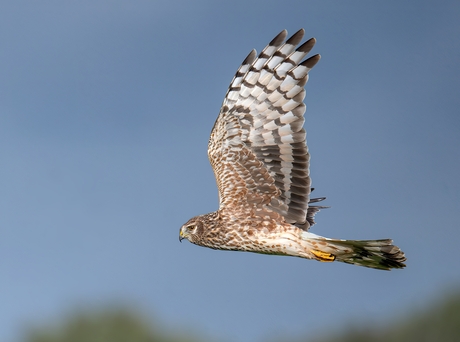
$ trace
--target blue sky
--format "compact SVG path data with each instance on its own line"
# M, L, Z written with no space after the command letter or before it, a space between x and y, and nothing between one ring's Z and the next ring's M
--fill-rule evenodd
M342 1L80 1L4 1L0 15L0 300L0 340L16 337L27 323L52 322L76 308L95 307L124 302L157 317L167 327L235 341L252 341L269 337L305 335L312 336L353 322L372 323L407 313L460 284L458 245L460 238L460 63L460 4L456 1L388 1L384 2ZM311 173L317 196L326 196L331 209L320 212L312 232L329 237L356 239L391 238L407 253L408 267L401 271L383 272L337 263L327 264L292 258L215 251L178 242L179 227L192 216L217 209L217 190L206 152L208 137L228 85L238 66L253 47L259 51L283 28L293 33L302 27L319 41L312 52L323 55L307 82L306 130L311 156Z

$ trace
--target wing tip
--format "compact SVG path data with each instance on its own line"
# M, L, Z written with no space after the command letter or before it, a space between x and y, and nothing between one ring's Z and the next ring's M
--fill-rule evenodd
M308 59L301 63L302 66L305 66L310 69L314 67L319 61L321 59L321 55L319 54L317 54L313 56L308 58Z
M317 42L315 38L311 38L305 42L300 46L297 49L297 51L302 52L306 54L311 51L314 46L316 43Z
M271 46L278 46L282 44L285 40L287 36L288 33L286 29L284 29L274 38L272 40L269 44Z
M296 46L300 43L303 38L305 34L305 30L302 28L299 30L290 37L286 42L286 44L290 44Z
M257 54L257 51L254 49L251 50L251 51L244 60L243 59L242 65L252 64L256 58Z

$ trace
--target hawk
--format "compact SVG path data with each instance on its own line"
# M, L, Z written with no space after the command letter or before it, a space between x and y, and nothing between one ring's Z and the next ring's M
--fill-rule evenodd
M327 238L309 232L309 228L315 223L314 216L323 206L313 204L323 201L326 197L310 198L311 182L309 171L310 156L306 143L306 133L303 127L305 109L304 98L309 72L321 58L318 54L305 59L317 40L312 38L298 46L306 32L302 29L286 40L287 31L283 30L257 55L253 49L239 68L230 85L211 133L208 145L208 155L216 179L219 196L219 209L214 212L194 217L181 227L179 240L187 239L194 244L214 249L241 251L298 257L326 262L336 261L378 269L404 268L405 255L390 239L376 240L344 240Z

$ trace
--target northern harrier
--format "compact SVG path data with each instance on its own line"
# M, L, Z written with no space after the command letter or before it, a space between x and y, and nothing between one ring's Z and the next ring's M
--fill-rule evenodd
M192 218L180 228L180 240L187 239L194 244L215 249L244 251L268 254L293 256L328 262L337 261L379 269L404 268L405 254L389 240L343 240L326 238L309 232L309 228L314 224L314 215L324 206L310 205L326 198L309 198L312 190L309 169L310 156L306 144L306 134L303 128L305 108L303 101L309 72L320 59L319 54L303 60L317 41L312 38L296 48L305 34L302 28L285 42L287 31L279 33L257 57L255 50L251 51L239 68L229 87L217 119L212 130L208 146L208 156L216 178L220 203L219 210Z

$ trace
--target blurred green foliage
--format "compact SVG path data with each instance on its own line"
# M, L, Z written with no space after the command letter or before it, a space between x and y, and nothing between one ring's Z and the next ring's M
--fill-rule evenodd
M410 311L405 315L398 315L392 318L389 323L379 326L368 326L356 325L351 328L333 336L324 336L316 339L302 340L298 341L321 342L428 342L456 342L460 341L460 292L458 291L444 296L436 302L432 302L431 305L420 310L414 310Z
M33 329L24 337L23 342L187 342L198 341L202 342L208 339L186 336L160 328L151 321L132 311L124 309L110 309L101 311L82 312L69 317L64 321L53 326L43 327ZM324 336L313 339L297 339L296 342L403 342L434 342L438 341L449 342L460 342L460 292L456 292L424 309L399 317L395 317L387 324L379 326L367 326L357 325L331 336ZM289 340L284 338L283 342Z
M32 328L24 338L24 342L195 342L199 340L165 331L132 310L119 308L117 309L109 309L98 311L82 312L71 315L65 321L49 327Z

